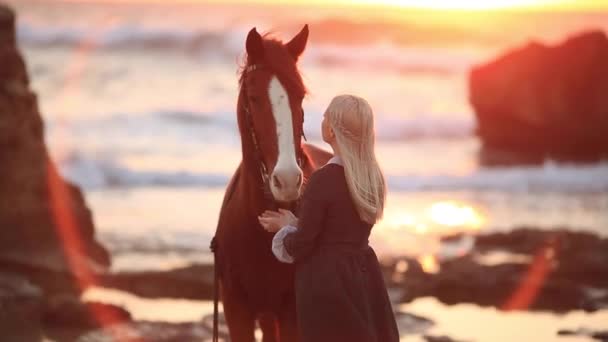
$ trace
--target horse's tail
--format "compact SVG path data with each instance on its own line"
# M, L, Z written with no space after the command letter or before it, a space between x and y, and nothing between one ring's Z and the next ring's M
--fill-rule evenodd
M218 313L219 291L219 269L217 261L217 241L215 236L211 239L210 248L214 255L214 278L213 283L214 281L213 288L214 288L213 293L214 308L213 317L213 333L212 342L219 342L218 319Z

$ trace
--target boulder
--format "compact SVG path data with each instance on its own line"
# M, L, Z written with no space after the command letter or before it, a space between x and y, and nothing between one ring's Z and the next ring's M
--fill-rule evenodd
M180 268L163 271L134 271L107 273L99 276L99 284L104 287L118 289L147 298L177 298L203 300L213 300L213 292L214 270L213 265L201 264L195 264Z
M44 300L41 289L33 284L21 275L7 272L0 272L0 330L3 341L9 341L36 342L42 340L43 332L41 321L44 311Z
M121 307L110 304L95 302L83 302L77 297L69 295L55 295L47 300L43 317L44 324L55 328L59 327L70 328L79 328L84 332L109 325L131 321L131 317L130 313Z
M78 293L92 282L92 273L105 271L110 264L110 256L106 249L95 239L94 226L91 212L80 189L62 178L48 153L44 140L44 124L38 109L37 97L30 89L26 66L15 44L15 16L12 10L0 3L0 269L20 274L41 288L45 293L60 292Z
M575 36L556 46L548 46L535 42L509 52L489 63L474 67L470 73L469 82L470 102L474 110L477 121L477 133L482 142L481 159L485 164L531 162L540 162L547 158L572 161L595 161L608 157L608 78L608 38L603 31L591 31Z
M584 310L590 312L608 307L608 240L589 232L571 231L563 229L544 230L527 227L507 232L491 232L477 236L475 245L470 254L440 262L440 269L436 274L426 273L421 269L416 260L410 259L399 260L393 264L384 266L385 281L390 288L399 287L403 289L401 301L408 302L417 298L431 296L446 304L473 303L483 306L492 306L506 310L523 309L557 312L567 312L573 310ZM525 262L507 259L497 264L487 265L479 262L478 255L498 251L527 257ZM519 301L522 297L516 295L527 291L534 295L527 301ZM399 266L399 263L407 263L407 267ZM402 270L400 276L395 276L400 268Z
M564 329L560 329L556 334L561 337L563 336L567 337L576 336L586 336L594 340L605 342L608 342L608 330L599 331L595 331L591 329L584 328L580 328L576 330Z
M168 322L142 321L135 321L126 323L112 325L107 327L92 331L82 335L72 341L79 342L102 341L135 341L158 342L190 342L211 341L212 335L210 331L199 322L184 322L180 323ZM229 341L229 338L224 334L220 334L220 341Z

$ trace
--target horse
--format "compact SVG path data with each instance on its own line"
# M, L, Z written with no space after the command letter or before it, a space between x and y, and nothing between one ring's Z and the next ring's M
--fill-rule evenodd
M246 41L246 63L242 68L239 80L240 88L237 103L237 121L241 139L242 159L226 189L212 246L215 255L216 291L221 299L231 342L253 342L257 322L263 334L263 342L287 342L299 340L295 304L294 281L294 265L279 262L272 253L271 245L274 234L264 230L256 218L266 209L286 208L292 210L297 209L297 202L309 177L317 167L326 163L332 156L329 152L302 141L304 115L302 103L306 90L296 64L305 49L309 32L306 24L300 32L287 43L259 34L255 27L249 31ZM217 331L217 297L215 303L215 327Z

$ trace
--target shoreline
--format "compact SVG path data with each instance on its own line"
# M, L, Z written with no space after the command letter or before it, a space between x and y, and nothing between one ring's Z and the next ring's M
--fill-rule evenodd
M529 340L540 341L563 340L557 336L560 331L582 329L600 331L606 327L602 324L608 317L608 310L603 310L592 313L581 311L573 311L567 314L561 314L542 312L514 311L509 312L485 308L472 304L461 304L449 306L431 297L425 297L406 304L394 304L401 335L401 341L428 341L424 336L451 336L451 341L481 341L504 342ZM101 288L93 288L83 294L83 299L103 301L116 304L123 303L132 314L135 323L130 326L133 331L148 331L145 336L153 331L178 331L183 336L189 336L193 338L207 338L211 328L212 301L166 299L146 299L123 292ZM476 329L481 321L486 326L500 327L511 333L496 335ZM588 342L592 340L583 334L582 336L565 338L564 342ZM110 332L92 331L87 336L100 338ZM178 310L180 318L170 314ZM220 319L223 319L220 302ZM523 326L536 329L519 329ZM150 342L163 340L151 338ZM226 326L219 326L224 332Z

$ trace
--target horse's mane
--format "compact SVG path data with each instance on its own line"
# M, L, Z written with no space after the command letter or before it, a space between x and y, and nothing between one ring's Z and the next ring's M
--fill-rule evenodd
M264 55L264 59L263 66L273 72L279 79L289 94L297 94L303 96L308 92L305 87L296 63L285 63L294 59L289 53L282 41L272 37L270 33L266 33L263 37ZM239 77L239 85L241 86L244 80L246 68L252 64L245 52L239 65L238 73Z

